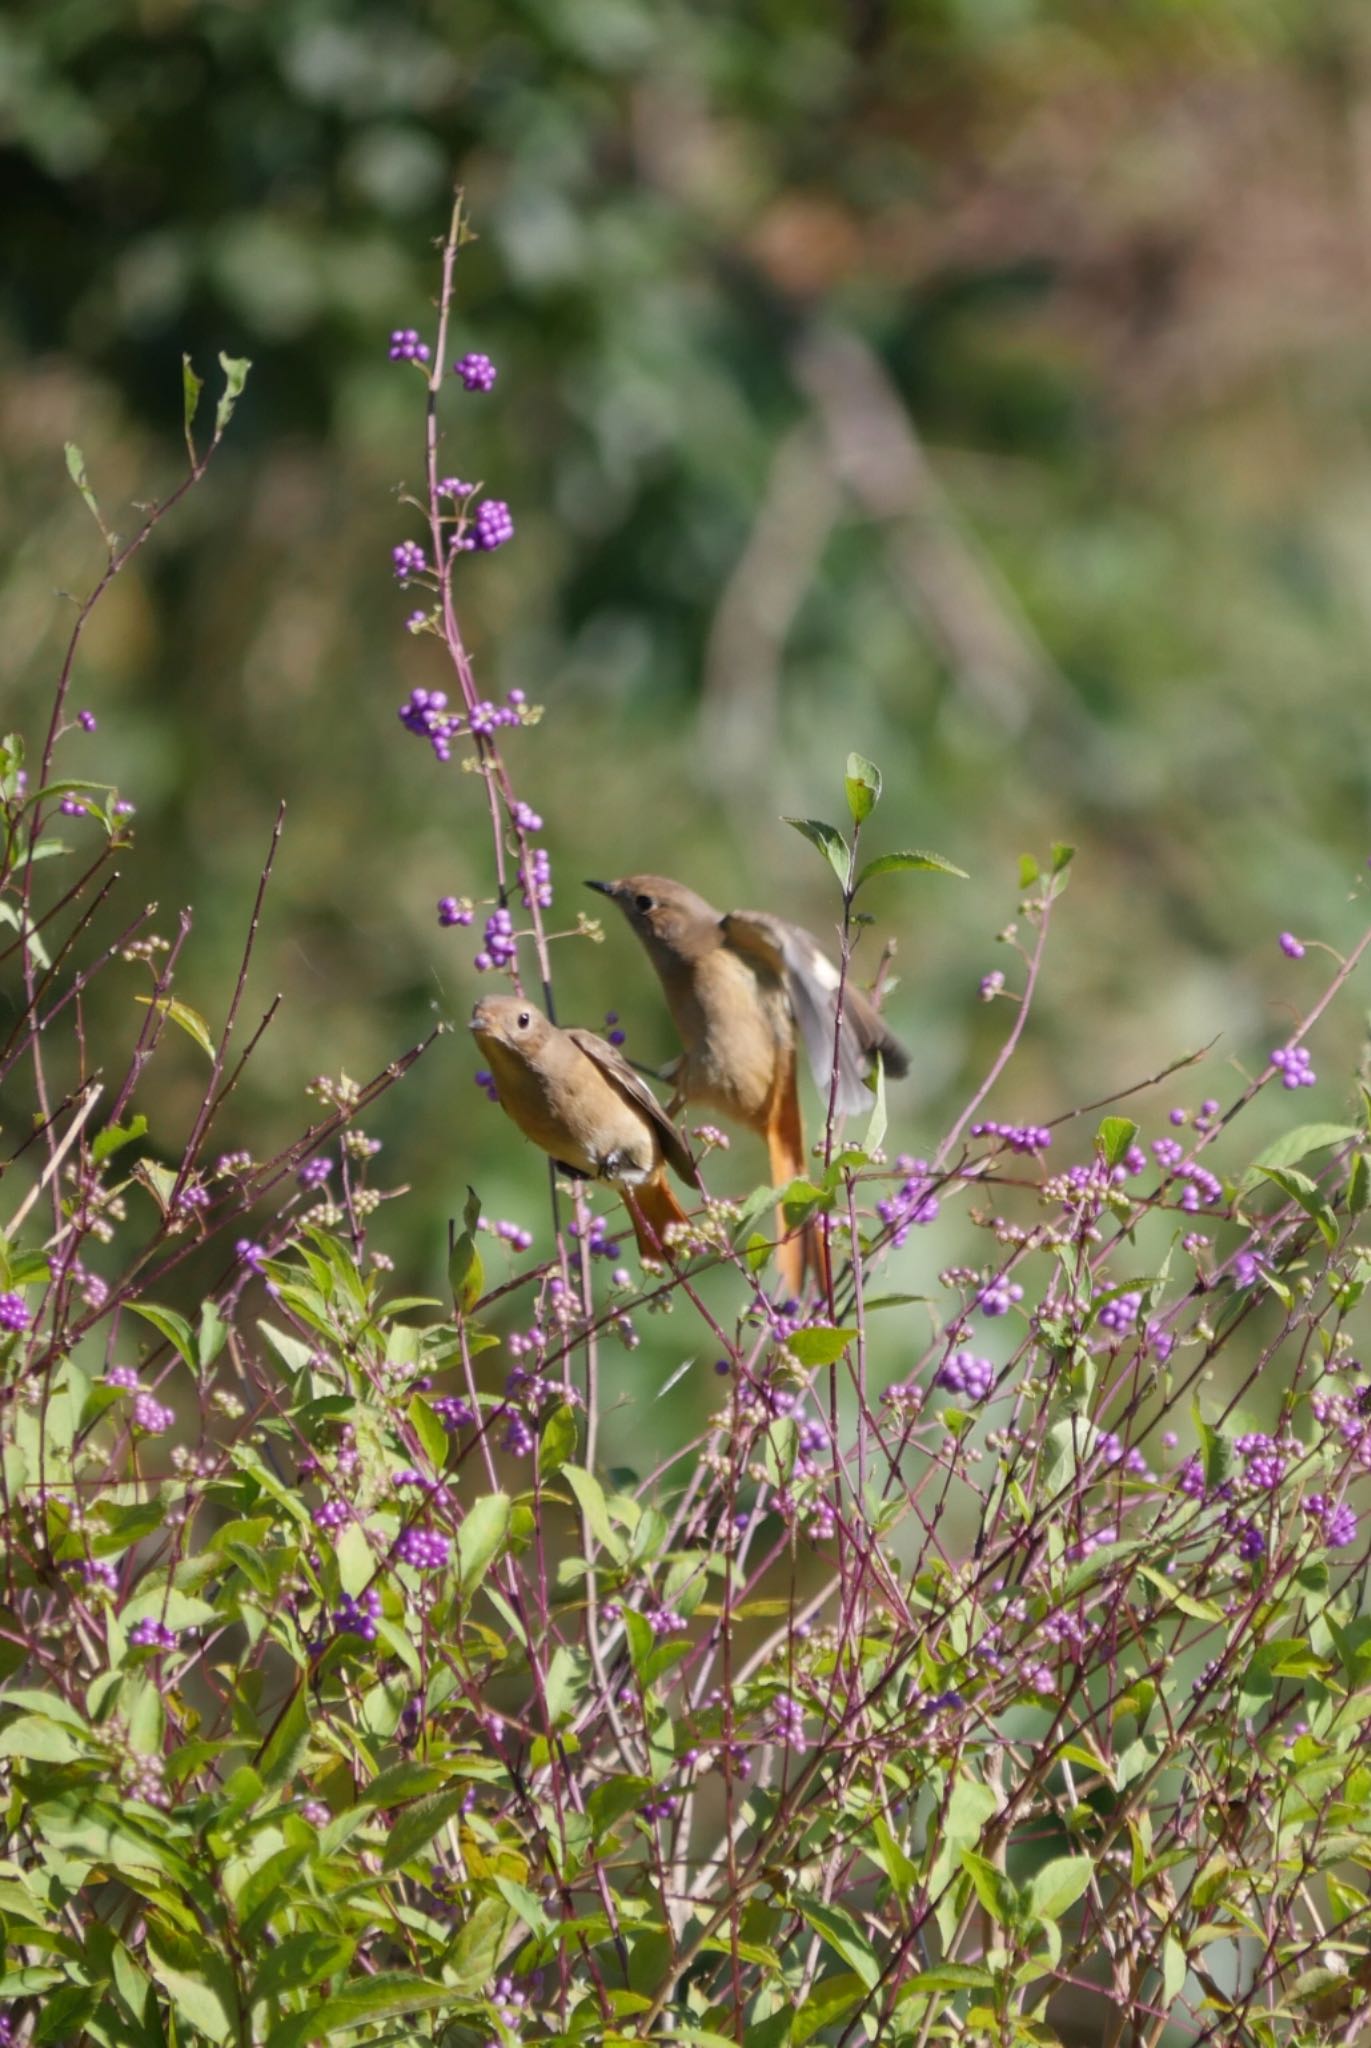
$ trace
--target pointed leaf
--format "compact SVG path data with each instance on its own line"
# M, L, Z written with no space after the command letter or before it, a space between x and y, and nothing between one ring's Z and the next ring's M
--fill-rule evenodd
M860 1333L853 1327L834 1328L814 1327L793 1332L786 1340L786 1349L802 1366L821 1367L835 1363Z
M225 388L216 408L214 440L218 441L226 428L244 388L252 365L249 358L232 358L221 351L218 359L225 376Z
M797 1896L791 1901L798 1912L842 1958L857 1975L868 1990L874 1989L880 1979L880 1965L870 1943L850 1915L843 1909L808 1896Z
M141 1114L135 1114L127 1125L109 1124L97 1134L91 1144L91 1162L98 1165L123 1147L145 1135L148 1128L147 1117Z
M107 545L110 540L110 535L87 477L83 453L75 442L65 442L64 447L66 465L71 478L95 520Z
M1254 1180L1258 1169L1282 1169L1296 1165L1312 1152L1353 1141L1361 1134L1357 1128L1330 1122L1321 1122L1299 1126L1286 1132L1255 1156L1249 1174Z
M563 1403L554 1409L543 1429L539 1451L539 1469L544 1480L559 1471L574 1454L577 1448L578 1430L575 1414L569 1405Z
M205 381L194 371L189 354L182 354L183 425L188 447L194 457L191 435Z
M470 1187L464 1213L464 1230L457 1236L449 1261L449 1281L455 1306L462 1312L468 1312L476 1304L484 1290L483 1264L476 1242L476 1233L481 1211L480 1200Z
M1120 1165L1137 1135L1138 1127L1132 1120L1121 1116L1108 1116L1103 1119L1096 1135L1096 1144L1103 1156L1105 1165L1111 1168Z
M190 1324L176 1311L151 1303L128 1302L127 1308L154 1326L173 1346L187 1365L194 1371L197 1363Z
M422 1396L416 1394L410 1398L407 1411L409 1420L427 1458L435 1473L441 1472L445 1466L450 1448L448 1435L433 1409Z
M355 1941L345 1936L315 1931L286 1934L275 1948L266 1951L251 1991L252 2003L309 1987L346 1966L355 1950Z
M420 1852L449 1820L459 1815L468 1799L468 1787L460 1786L405 1810L395 1822L387 1838L381 1866L387 1871L396 1870Z
M140 995L133 999L141 1005L156 1009L192 1038L212 1061L215 1056L215 1048L205 1019L196 1011L178 999L167 997L149 997Z
M1094 1866L1089 1856L1059 1857L1050 1861L1035 1874L1029 1886L1028 1909L1036 1919L1057 1920L1085 1892L1092 1878Z
M295 1774L308 1747L310 1728L310 1704L304 1684L298 1684L289 1703L281 1714L256 1761L256 1768L265 1786L271 1790L285 1783Z
M792 826L824 855L837 878L840 888L847 894L850 861L846 841L836 828L820 820L785 817L783 821Z
M879 800L882 786L880 771L873 763L855 752L848 754L845 785L850 814L855 824L860 825L870 814Z
M563 1468L563 1474L575 1494L590 1532L617 1563L624 1563L626 1556L625 1544L610 1522L603 1490L594 1476L576 1464L568 1463Z
M883 1144L887 1128L887 1112L884 1061L878 1049L874 1056L874 1102L867 1128L862 1140L862 1148L868 1156L874 1154Z
M987 1859L969 1849L962 1849L959 1861L969 1877L981 1903L996 1923L1003 1926L1011 1926L1018 1917L1019 1905L1017 1890L1005 1873Z
M1330 1205L1317 1186L1308 1176L1294 1169L1264 1168L1259 1169L1262 1177L1273 1182L1305 1211L1314 1222L1330 1248L1335 1248L1338 1240L1338 1224Z
M501 1492L483 1496L474 1503L458 1528L456 1545L458 1581L462 1594L469 1596L477 1587L502 1547L509 1527L511 1508L510 1496Z
M965 871L939 855L921 851L901 851L878 856L864 865L857 878L853 892L854 896L868 880L879 875L892 872L910 870L941 873L962 879L969 879Z

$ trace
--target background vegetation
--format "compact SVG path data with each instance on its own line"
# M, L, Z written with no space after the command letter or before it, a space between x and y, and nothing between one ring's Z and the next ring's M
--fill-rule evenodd
M406 636L388 553L414 526L394 493L420 476L415 384L385 353L390 328L424 321L451 177L462 177L483 239L463 257L458 338L500 364L497 390L454 413L453 460L511 502L518 538L467 579L464 615L484 684L544 702L554 737L522 780L559 851L554 929L582 908L581 874L661 866L726 902L762 903L830 928L824 884L777 816L818 809L850 744L883 763L891 843L933 844L972 872L970 888L888 889L876 909L901 946L892 1018L919 1051L892 1135L924 1149L998 1039L1002 1016L975 1003L1023 846L1070 838L1083 852L1041 1011L1001 1114L1043 1117L1222 1034L1210 1062L1262 1055L1291 1018L1276 930L1347 940L1358 913L1343 902L1366 853L1370 358L1367 245L1370 22L1354 0L923 1L680 7L659 0L125 5L33 0L0 28L0 462L0 687L21 726L44 704L66 618L55 588L84 589L100 547L57 451L76 439L106 507L151 497L177 473L180 351L251 355L257 369L214 481L123 577L94 624L81 691L100 718L103 767L139 805L134 870L147 898L198 910L182 993L220 1015L278 798L291 807L253 995L287 997L224 1142L285 1143L318 1067L369 1075L438 1016L467 1016L474 934L437 929L436 899L477 886L480 823L457 785L394 720L411 686L437 680L437 650ZM390 1166L422 1203L391 1250L425 1287L441 1272L443 1225L475 1180L493 1211L537 1221L543 1174L472 1087L469 1046L455 1038L379 1110ZM616 1006L641 1057L670 1052L669 1025L626 931L558 951L564 1014L589 1022ZM1318 1046L1332 1115L1357 1050L1351 1010ZM181 1108L200 1081L187 1045Z
M11 1029L0 1055L6 1206L0 1253L2 2040L132 2047L331 2038L806 2043L1054 2040L1331 2048L1356 2030L1369 1961L1363 1488L1371 1397L1359 1360L1371 1172L1354 992L1365 932L1368 22L1360 5L966 0L883 6L169 4L47 3L0 26L3 726L30 742L0 751ZM444 462L514 508L513 544L457 561L458 603L486 695L523 691L547 716L469 749L501 777L527 874L530 804L556 872L551 932L601 908L579 879L645 865L833 929L833 881L779 817L834 813L849 746L886 770L861 851L937 846L972 882L879 877L861 899L899 947L889 1013L916 1053L888 1130L840 1153L808 1199L838 1216L837 1285L802 1319L764 1293L765 1251L655 1287L548 1236L544 1167L481 1095L465 1033L437 1038L414 1074L386 1063L471 1007L481 925L439 928L438 899L491 889L479 783L400 729L399 703L452 677L391 565L421 528L422 388L386 347L397 326L433 331L434 254L456 175L483 236L461 255L452 346L496 359L493 394L443 387ZM212 474L126 563L83 639L58 771L110 780L138 813L37 785L74 591L101 574L82 476L125 537L181 477L181 353L256 364ZM657 992L616 922L601 945L553 942L560 1015L619 1013L640 1058L673 1050ZM243 988L244 935L283 797L289 816ZM65 878L107 855L123 874L106 915ZM535 1240L479 1241L467 1183ZM708 1185L751 1189L762 1164L739 1135ZM280 1014L241 1081L235 1058L278 989ZM1032 1014L1002 1003L976 1000L998 965Z

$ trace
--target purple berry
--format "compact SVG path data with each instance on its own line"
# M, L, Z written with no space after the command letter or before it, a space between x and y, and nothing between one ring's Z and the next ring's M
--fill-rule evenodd
M31 1319L21 1292L10 1290L0 1293L0 1332L17 1333L28 1329Z
M497 370L489 357L482 353L470 352L453 364L453 373L460 378L467 391L489 392L493 388L497 375Z
M427 558L422 547L412 540L407 540L392 548L393 572L403 588L412 577L423 573L427 566Z
M505 501L486 499L477 507L474 521L473 544L477 551L492 551L510 540L514 533L514 526L508 505Z
M420 340L417 330L411 329L392 330L390 338L389 359L393 361L408 361L427 363L430 359L431 352L428 346Z

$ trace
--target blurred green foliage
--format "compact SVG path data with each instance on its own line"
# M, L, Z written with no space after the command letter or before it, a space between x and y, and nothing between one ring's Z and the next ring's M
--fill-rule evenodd
M575 923L582 876L651 867L831 929L832 891L779 815L837 815L849 746L881 763L888 791L872 846L934 845L971 872L971 887L896 877L872 885L869 907L899 944L891 1019L918 1050L914 1081L892 1098L891 1145L925 1150L998 1045L1009 1011L974 1000L1012 909L1015 856L1062 838L1082 847L1026 1048L993 1112L1041 1117L1140 1078L1221 1032L1210 1062L1163 1101L1229 1093L1221 1066L1279 1043L1316 972L1276 953L1280 927L1344 944L1365 910L1347 899L1367 853L1371 384L1371 18L1359 0L773 0L738 6L647 0L125 0L27 0L0 22L1 684L14 721L36 732L64 634L63 600L99 570L99 542L60 459L72 438L116 527L177 473L180 356L251 355L254 378L216 472L102 607L75 692L102 730L66 743L65 769L115 778L140 807L130 886L198 916L181 990L216 1022L226 1001L278 798L290 809L252 992L287 1000L221 1138L262 1150L297 1127L313 1072L372 1073L441 1014L463 1022L477 989L470 934L438 931L436 899L489 887L489 855L473 784L399 729L394 711L413 685L444 682L436 644L406 636L388 550L417 528L395 492L421 475L422 386L385 354L391 327L428 324L451 181L464 182L481 239L462 258L455 354L477 346L501 366L493 396L447 392L445 465L511 501L517 540L464 574L465 624L490 695L521 685L548 716L508 749L520 790L546 817L562 923ZM443 1224L474 1180L491 1212L541 1218L543 1170L473 1087L465 1034L444 1041L384 1107L387 1159L418 1196L393 1252L426 1285L441 1275ZM625 929L558 948L562 1015L589 1023L617 1007L642 1059L673 1050L655 987ZM1336 1114L1358 1054L1350 1009L1319 1036L1320 1113ZM158 1080L171 1122L199 1079L189 1046ZM129 990L111 986L94 1026L123 1031ZM740 1137L730 1161L742 1186L760 1171Z

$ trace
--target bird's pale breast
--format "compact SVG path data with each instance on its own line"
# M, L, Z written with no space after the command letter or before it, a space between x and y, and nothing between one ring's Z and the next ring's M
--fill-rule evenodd
M677 1025L687 1052L680 1079L688 1098L715 1106L746 1123L759 1127L764 1121L782 1062L788 1063L794 1036L788 998L782 984L725 944L695 964L690 1006L695 1015L676 1014Z

